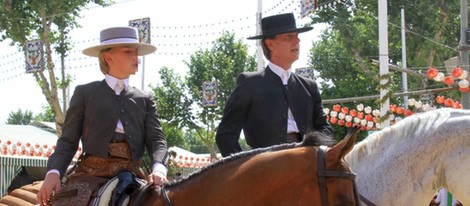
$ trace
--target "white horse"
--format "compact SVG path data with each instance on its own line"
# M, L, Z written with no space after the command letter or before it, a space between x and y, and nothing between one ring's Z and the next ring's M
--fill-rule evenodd
M428 205L437 190L443 187L449 191L464 205L470 205L470 110L438 109L427 112L410 116L393 125L378 132L372 134L362 141L356 144L352 151L345 158L353 171L357 174L356 181L358 193L377 205L406 205L419 206Z

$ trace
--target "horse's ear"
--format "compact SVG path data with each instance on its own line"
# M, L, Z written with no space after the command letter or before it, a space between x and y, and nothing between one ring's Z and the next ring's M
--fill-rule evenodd
M340 151L339 154L341 157L344 157L347 153L351 151L355 144L356 138L357 133L360 131L360 127L356 126L353 126L348 132L345 138L339 142L339 143L332 147L333 150L338 150Z

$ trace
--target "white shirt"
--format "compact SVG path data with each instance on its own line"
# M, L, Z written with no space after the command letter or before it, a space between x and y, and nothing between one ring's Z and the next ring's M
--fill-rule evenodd
M115 89L117 86L118 81L120 80L110 75L106 74L105 76L105 80L109 87L116 91L116 95L119 95L121 93L115 90ZM120 119L118 119L117 125L115 131L116 132L121 133L125 133L122 123ZM129 85L129 78L128 78L121 80L123 81L125 85L124 89L126 89Z
M271 70L277 75L280 77L284 85L288 85L288 79L290 78L292 71L291 73L291 68L290 68L286 70L270 62L268 65ZM287 133L298 133L299 131L290 107L288 109L287 128Z

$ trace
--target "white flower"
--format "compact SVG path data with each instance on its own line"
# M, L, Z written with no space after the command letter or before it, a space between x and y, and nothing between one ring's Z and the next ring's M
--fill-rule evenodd
M361 121L362 120L357 117L354 117L354 123L359 124Z
M338 114L338 118L340 119L344 119L345 118L345 114L341 112L341 113Z
M333 111L331 111L330 114L331 117L337 117L338 113L339 112Z
M463 72L461 76L457 78L464 80L462 79L466 79L468 76L468 71L467 70L463 70Z
M356 109L359 111L363 111L364 109L364 105L362 104L360 104L356 106Z
M372 111L373 116L378 117L380 116L380 110L376 109Z
M330 112L329 108L324 108L323 110L325 114L329 114Z
M422 108L424 112L431 111L433 109L432 106L427 103L423 105L422 104Z
M347 122L351 122L352 120L352 116L350 115L346 115L345 119Z
M460 83L458 83L460 88L465 88L469 87L469 81L465 79L462 80L458 82Z
M422 107L422 102L420 100L415 103L415 107L419 109L420 108Z
M367 122L367 127L372 128L374 126L374 122L370 121Z
M367 122L367 120L363 119L361 121L360 119L360 123L362 126L366 126Z
M408 105L410 106L414 106L416 102L417 101L413 98L409 99L408 100Z
M366 114L370 114L372 112L372 108L369 106L367 106L364 110Z
M434 80L439 82L443 81L443 80L445 76L445 74L441 72L440 71L436 77L434 77Z

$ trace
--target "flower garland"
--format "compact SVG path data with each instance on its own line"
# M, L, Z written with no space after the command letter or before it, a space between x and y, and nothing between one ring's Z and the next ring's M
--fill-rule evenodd
M377 130L381 129L380 109L372 109L372 107L361 104L357 105L356 108L351 109L345 106L334 104L330 110L330 108L324 108L324 113L327 114L327 119L331 124L335 124L339 126L350 127L357 125L361 126L361 130ZM392 124L396 123L404 118L414 114L428 111L444 107L459 109L463 108L460 102L445 97L440 95L436 97L437 107L424 102L418 101L413 98L408 100L409 109L405 109L404 107L393 104L390 105L390 109L388 117Z
M452 74L447 76L442 72L440 72L436 69L431 67L428 71L427 74L428 78L432 79L439 82L442 82L450 87L454 84L456 80L459 80L458 84L459 86L459 90L464 93L469 91L470 90L469 83L468 71L467 71L462 68L458 66L453 68L452 73L451 71Z

